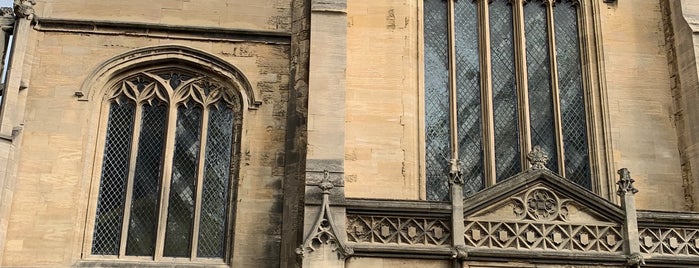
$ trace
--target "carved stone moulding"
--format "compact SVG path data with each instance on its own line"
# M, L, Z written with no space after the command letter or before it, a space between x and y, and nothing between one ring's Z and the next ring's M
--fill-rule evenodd
M347 238L349 243L361 243L391 245L411 245L434 246L449 246L450 242L451 233L449 225L449 219L443 218L410 217L361 215L347 214Z
M621 225L585 225L552 223L518 222L467 221L465 223L465 231L464 236L467 246L475 248L519 250L524 251L557 251L595 253L619 253L623 251L623 239Z
M641 252L645 254L678 256L695 257L699 257L699 229L677 228L639 228L639 238Z

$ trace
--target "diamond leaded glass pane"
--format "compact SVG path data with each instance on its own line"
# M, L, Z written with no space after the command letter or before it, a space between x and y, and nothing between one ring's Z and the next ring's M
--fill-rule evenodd
M489 4L491 45L490 43L492 68L493 114L495 145L496 177L500 181L516 174L521 171L519 133L516 86L515 81L514 42L512 8L508 0L496 0Z
M202 191L201 217L200 222L198 244L198 257L208 257L223 258L226 238L226 227L230 178L230 168L233 128L233 113L231 109L223 105L215 106L210 108L205 160L204 183Z
M125 199L125 195L129 166L129 157L131 149L131 142L135 109L134 102L122 96L118 101L112 101L110 106L108 123L106 131L106 139L98 199L95 224L93 236L92 254L99 255L118 255L119 251Z
M427 200L447 200L449 187L447 178L450 149L449 138L449 100L448 85L449 81L448 60L447 16L447 2L442 0L424 0L424 41L425 83L425 125L426 155Z
M554 15L556 42L556 49L560 96L560 103L565 159L566 178L586 188L591 190L591 183L585 111L585 106L583 94L582 76L577 14L577 7L570 1L564 1L554 7Z
M167 118L167 109L166 104L157 100L142 104L142 116L141 127L133 186L129 228L126 249L126 255L133 256L153 256L157 231L158 213L158 208L160 196L160 181L162 169L163 148Z
M555 172L558 171L556 142L551 83L549 48L546 15L546 7L543 0L533 0L524 6L525 24L526 48L528 81L531 133L531 147L539 145L550 156L546 167Z
M459 154L464 181L464 196L467 197L484 188L483 165L483 160L481 108L479 55L478 38L478 27L477 6L475 2L469 1L456 1L455 6L456 53L457 104L458 110L458 132Z
M198 163L199 163L200 138L202 110L198 105L190 102L186 105L182 104L177 108L177 121L171 183L168 210L167 223L163 256L168 257L188 257L191 253L191 243Z

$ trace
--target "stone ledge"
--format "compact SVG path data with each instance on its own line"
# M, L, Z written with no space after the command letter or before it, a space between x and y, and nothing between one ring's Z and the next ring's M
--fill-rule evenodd
M205 27L174 25L110 21L83 20L52 18L39 18L34 28L35 30L45 32L60 32L134 36L175 39L216 41L235 41L256 42L274 44L282 44L287 45L291 43L291 34L286 32L233 29L229 28Z

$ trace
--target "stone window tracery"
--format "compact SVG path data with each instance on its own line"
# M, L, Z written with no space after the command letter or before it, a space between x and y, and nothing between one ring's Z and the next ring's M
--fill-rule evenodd
M238 170L238 139L241 128L242 103L239 95L228 85L192 69L172 67L135 72L117 81L105 95L103 107L104 148L101 161L99 187L90 250L92 256L116 257L122 259L147 257L157 261L164 258L222 262L227 258L231 235L233 183Z
M529 165L525 155L535 146L540 146L550 157L547 168L588 189L593 190L587 104L584 96L589 84L585 83L583 66L585 62L581 47L584 40L581 28L581 4L579 0L495 0L489 1L423 0L424 5L425 147L427 194L428 200L448 200L449 174L459 170L465 197L523 171Z

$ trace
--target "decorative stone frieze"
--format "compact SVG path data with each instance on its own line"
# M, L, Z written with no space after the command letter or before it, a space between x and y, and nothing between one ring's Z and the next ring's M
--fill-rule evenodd
M505 249L528 251L559 251L605 253L621 253L623 249L623 239L621 226L554 223L517 222L475 221L465 221L466 231L464 235L467 246L476 248Z
M448 246L450 242L451 233L449 225L449 219L441 218L415 217L379 216L367 215L347 214L347 233L348 241L352 243L365 243L391 245L412 245L435 246Z
M687 228L669 228L641 228L639 231L639 240L641 253L646 254L658 255L681 256L699 256L699 229Z

